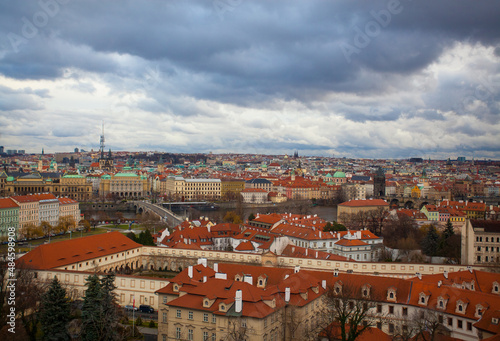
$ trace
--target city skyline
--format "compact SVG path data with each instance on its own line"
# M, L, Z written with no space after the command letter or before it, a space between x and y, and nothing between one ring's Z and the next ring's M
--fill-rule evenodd
M345 1L214 1L115 3L49 0L30 3L7 2L0 4L0 142L7 149L24 149L28 153L72 152L75 147L98 151L103 120L107 151L153 151L179 153L208 153L289 154L298 149L300 156L326 156L381 159L432 158L500 159L500 33L500 4L493 2L449 1L373 1L368 4Z

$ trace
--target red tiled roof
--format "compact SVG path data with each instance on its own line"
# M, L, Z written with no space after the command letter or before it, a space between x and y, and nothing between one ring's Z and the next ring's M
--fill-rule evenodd
M19 207L19 205L14 202L11 198L0 198L0 209L4 209L11 208Z
M70 198L58 198L59 201L61 205L70 204L76 204L79 202Z
M345 246L364 246L369 245L364 242L360 240L356 239L341 239L335 243L336 245Z
M368 200L353 200L339 204L339 206L357 207L372 206L389 206L389 203L381 199L370 199Z
M243 241L245 242L241 242L235 249L235 251L255 251L255 249L252 243L253 242L247 241Z
M73 239L47 244L43 244L21 257L17 262L34 269L49 269L56 268L94 258L142 247L142 245L135 242L119 232L110 232L86 237Z

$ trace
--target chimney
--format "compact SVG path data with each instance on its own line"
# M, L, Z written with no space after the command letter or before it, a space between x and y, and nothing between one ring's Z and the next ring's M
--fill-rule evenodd
M319 231L319 237L321 240L322 236L322 231Z
M244 275L244 282L248 283L252 285L253 285L253 279L251 275Z
M446 269L443 274L446 280L447 278L448 280L448 272Z
M218 263L214 263L213 265L213 269L217 274L218 270Z
M326 289L326 280L322 280L322 288L325 289Z
M416 275L420 281L422 278L422 274L419 272L417 272Z
M305 252L305 256L308 256L308 249L306 248Z
M210 224L207 224L207 229L209 233L211 232L211 228Z
M242 292L241 290L237 290L235 294L235 312L237 313L241 313L242 309L242 303L243 305L242 298Z
M227 280L227 274L225 273L216 273L215 276L216 279L223 279Z
M207 267L207 259L205 258L199 258L198 260L198 264L201 264L205 267Z
M287 273L284 277L284 279L287 279L289 276Z
M287 304L290 300L290 289L291 288L287 287L285 289L285 301Z
M296 265L294 269L294 273L298 273L300 270L300 266L298 265Z
M438 288L440 288L442 284L442 281L441 280L437 282L439 283L437 284L438 286Z
M318 258L318 251L316 251L315 258Z
M193 266L189 266L188 269L188 274L189 278L193 278Z
M295 247L293 245L292 247L292 253L296 252L295 251Z
M203 276L203 283L207 282L207 276Z

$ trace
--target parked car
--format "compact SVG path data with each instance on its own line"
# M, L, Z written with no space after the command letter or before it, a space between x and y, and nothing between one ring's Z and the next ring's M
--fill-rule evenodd
M124 307L126 310L133 311L131 310L138 311L138 307L136 307L132 305L127 305Z
M154 308L150 307L152 306L146 305L140 305L139 309L141 312L148 313L152 313L154 312Z

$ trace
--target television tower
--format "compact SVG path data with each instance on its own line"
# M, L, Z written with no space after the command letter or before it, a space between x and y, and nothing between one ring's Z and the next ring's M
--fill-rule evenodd
M102 121L102 133L100 137L100 155L101 159L104 159L104 151L105 143L104 145L105 140L104 135L104 124Z

